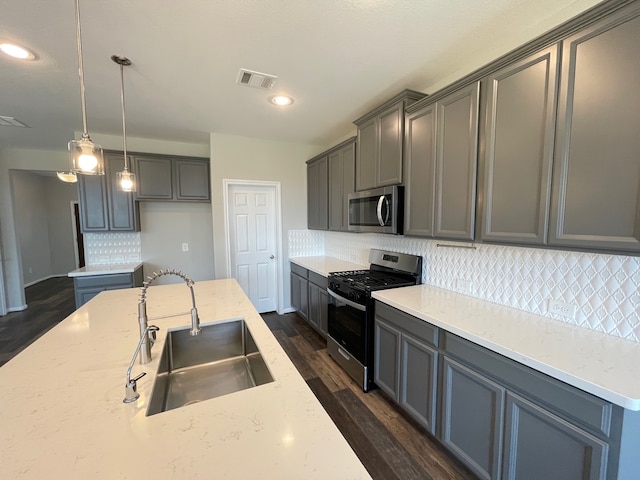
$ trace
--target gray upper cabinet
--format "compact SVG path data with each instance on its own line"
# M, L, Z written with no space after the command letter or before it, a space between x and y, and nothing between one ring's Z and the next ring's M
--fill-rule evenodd
M407 173L406 178L406 234L431 237L465 240L474 240L478 138L478 108L480 84L476 82L452 93L432 103L426 100L415 105L407 117L406 156Z
M481 221L481 239L486 241L541 245L546 243L551 182L551 173L555 128L555 115L557 92L558 44L493 73L486 79L485 150L482 161L484 177L483 188L483 205Z
M437 107L435 227L435 237L468 240L474 239L478 142L478 107L480 83L476 83L457 91L438 102Z
M328 230L328 157L325 155L307 161L307 195L308 229Z
M105 163L105 175L78 175L78 192L81 227L83 233L114 231L140 231L139 206L134 200L133 193L118 191L116 173L124 169L124 159L122 154L112 153L106 153L104 157Z
M549 244L556 245L640 252L640 88L640 4L635 3L577 33L563 42L557 130Z
M356 139L354 137L328 155L329 183L329 230L340 231L348 231L348 194L355 192L355 165Z
M138 200L210 202L210 183L209 160L201 158L163 156L158 155L134 155L134 162L138 178L138 184L136 196Z
M358 146L356 157L356 190L361 191L378 187L399 184L403 181L402 169L403 164L404 115L405 108L426 95L410 90L406 90L354 122L358 128L357 138Z

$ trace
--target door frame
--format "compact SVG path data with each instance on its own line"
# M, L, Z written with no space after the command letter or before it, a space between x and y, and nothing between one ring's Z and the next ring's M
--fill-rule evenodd
M282 223L281 200L281 183L273 181L243 180L237 179L223 179L224 222L225 234L226 267L228 276L231 277L231 247L229 215L229 194L231 187L241 186L252 187L266 187L273 188L274 192L275 208L275 218L276 262L276 309L279 314L283 313L284 298L283 277L283 273L284 269L282 255Z

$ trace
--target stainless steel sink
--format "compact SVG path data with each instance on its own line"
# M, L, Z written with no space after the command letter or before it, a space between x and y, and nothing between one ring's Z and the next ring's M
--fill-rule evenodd
M273 379L243 319L201 326L202 332L196 336L191 336L188 327L168 331L146 415L149 416L205 400L272 382Z

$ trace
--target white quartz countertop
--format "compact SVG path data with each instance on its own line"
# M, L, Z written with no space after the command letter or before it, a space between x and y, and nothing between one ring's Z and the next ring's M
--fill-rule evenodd
M123 273L132 273L143 265L140 261L136 263L109 264L107 265L93 265L80 268L68 273L68 277L90 276L99 275L105 275Z
M138 341L137 304L139 289L112 290L101 293L0 368L0 478L38 479L58 477L84 479L289 479L370 479L368 473L234 279L197 282L193 287L202 324L234 318L244 318L274 378L274 382L151 416L145 414L167 328L190 324L190 315L164 317L169 313L186 312L190 309L189 289L183 284L152 286L147 293L147 310L151 323L160 326L151 364L133 366L132 376L148 372L138 383L139 400L130 404L122 404L126 370Z
M374 292L374 298L443 329L613 403L631 410L640 410L640 344L508 307L503 306L435 287L423 285Z
M309 256L305 257L290 257L289 260L294 263L302 267L312 271L327 278L329 273L334 272L354 270L367 269L370 267L345 261L335 258L327 256Z

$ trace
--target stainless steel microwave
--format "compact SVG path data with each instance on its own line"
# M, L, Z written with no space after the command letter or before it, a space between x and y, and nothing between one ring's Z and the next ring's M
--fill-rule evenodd
M349 222L348 227L349 231L397 234L403 234L403 211L404 188L400 186L390 186L349 194L348 198L349 208Z

